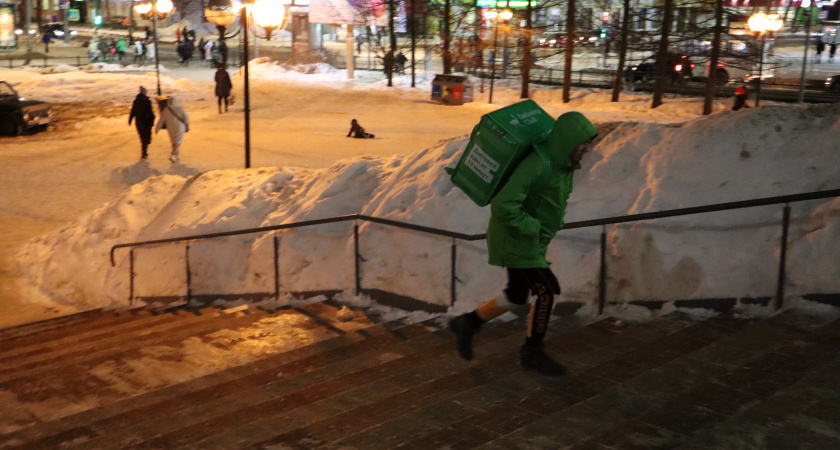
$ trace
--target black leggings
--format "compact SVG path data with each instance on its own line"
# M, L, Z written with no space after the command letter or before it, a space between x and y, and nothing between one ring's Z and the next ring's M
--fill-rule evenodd
M528 343L535 345L541 344L546 333L554 301L554 295L559 295L561 290L557 279L549 268L527 268L523 269L513 268L508 268L508 283L505 293L508 300L512 303L520 305L526 305L530 293L537 297L532 310L528 331Z
M222 103L222 99L224 99L224 104L227 109L228 105L228 98L227 96L223 97L219 96L218 98L217 96L218 102L218 106L221 107Z

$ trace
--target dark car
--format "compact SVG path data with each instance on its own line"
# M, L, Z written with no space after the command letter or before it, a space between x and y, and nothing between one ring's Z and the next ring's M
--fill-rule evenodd
M52 117L50 104L41 101L25 99L20 97L10 84L4 81L0 80L0 135L9 136L16 136L27 130L35 128L46 129L49 125Z
M63 39L65 34L64 29L64 24L57 22L45 23L47 24L42 25L42 34L50 33L54 38ZM70 37L71 39L76 37L78 33L74 30L70 30Z
M833 75L835 76L828 77L825 82L825 86L827 90L831 92L840 94L840 75Z
M666 69L666 81L670 83L675 83L692 77L692 73L695 66L687 56L675 53L668 53L664 62ZM657 74L655 61L649 61L636 65L628 66L625 70L625 79L626 83L646 82L656 79Z

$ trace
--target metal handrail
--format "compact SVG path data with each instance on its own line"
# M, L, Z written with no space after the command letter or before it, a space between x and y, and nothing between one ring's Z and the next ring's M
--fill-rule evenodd
M789 203L836 197L840 197L840 189L828 190L723 203L653 212L603 218L566 223L563 230L615 224L722 211L778 204L785 204L780 259L779 276L777 282L776 307L780 309L784 293L785 261L790 213ZM126 243L112 246L110 252L110 259L112 267L116 265L114 257L115 251L120 248L131 248L132 295L133 299L133 249L137 247L157 244L190 241L298 228L324 224L362 220L430 234L452 238L452 263L451 290L452 304L455 300L455 269L456 249L455 240L473 241L486 239L486 233L472 235L360 214L348 215L269 226L230 231ZM606 229L601 230L601 264L599 278L599 311L603 312L606 294ZM356 290L358 295L360 289L358 239L358 223L354 228L354 236L356 252ZM279 295L279 283L275 280L276 294ZM275 239L275 261L278 245ZM187 278L189 294L189 268ZM187 266L190 260L187 255Z
M303 221L277 225L222 232L134 242L114 245L110 251L111 266L115 266L114 253L116 249L158 244L215 238L272 231L356 220L362 220L468 241L473 241L486 239L486 233L471 235L360 214L353 214L321 219ZM840 196L840 189L821 191L732 202L646 213L618 216L565 223L564 230L647 220L752 207L771 205L834 197Z

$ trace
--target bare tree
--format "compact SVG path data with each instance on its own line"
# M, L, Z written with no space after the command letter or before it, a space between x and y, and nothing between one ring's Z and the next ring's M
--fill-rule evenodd
M673 14L673 6L674 0L665 0L664 7L662 14L663 18L661 26L661 32L657 55L656 66L657 76L655 82L653 94L653 98L651 107L654 108L661 106L667 67L665 66L669 49L669 40Z
M574 51L575 25L575 17L576 13L575 6L575 0L568 0L567 11L565 57L563 91L563 102L567 104L570 100L570 94L573 56Z
M712 107L717 86L717 70L721 44L721 36L723 9L722 0L715 0L715 13L713 37L711 50L709 75L706 81L706 86L703 110L703 114L708 116L712 111Z

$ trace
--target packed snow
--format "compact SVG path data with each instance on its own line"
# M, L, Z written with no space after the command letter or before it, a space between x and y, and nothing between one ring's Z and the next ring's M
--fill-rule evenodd
M242 169L242 103L229 114L218 115L212 92L212 72L172 71L162 77L163 92L177 96L194 122L182 148L182 164L169 165L166 138L157 134L150 150L151 162L136 162L140 148L133 128L126 127L127 111L139 84L153 90L154 74L5 70L0 73L26 96L51 101L69 117L47 133L4 140L4 166L16 168L4 177L3 223L4 275L13 287L2 291L3 326L90 308L127 306L129 295L128 250L116 251L116 267L110 267L109 250L115 244L251 228L358 213L467 234L483 234L490 208L479 208L451 183L443 168L455 165L481 115L520 100L517 82L496 83L492 106L475 79L476 102L454 108L428 103L431 76L419 76L417 88L410 87L410 76L400 76L390 88L379 73L358 71L356 80L346 80L346 72L325 66L286 68L261 59L251 61L252 139L253 169ZM563 104L560 90L532 87L534 101L555 117L569 110L582 111L603 133L576 176L566 222L838 188L840 169L836 161L839 105L773 105L732 112L728 98L716 101L713 115L701 116L702 99L675 96L651 111L649 93L623 93L621 102L610 103L610 90L573 89L571 102ZM670 300L727 297L769 297L775 293L782 211L780 205L608 227L608 295L613 313L642 314L626 303L631 300ZM266 234L252 234L189 244L193 294L271 293L274 287L273 237L280 241L280 276L282 292L342 290L344 302L366 303L354 295L353 222L345 222ZM450 306L450 239L360 221L363 288L380 289L444 307ZM787 296L840 292L840 199L794 203L788 262ZM561 231L550 248L548 258L564 289L561 298L585 303L580 315L596 314L601 227ZM184 243L144 247L135 252L135 297L185 295ZM486 243L457 241L457 302L448 309L451 314L469 310L504 289L504 269L486 265ZM345 139L350 118L358 118L377 140ZM241 100L241 76L234 75L235 95Z

